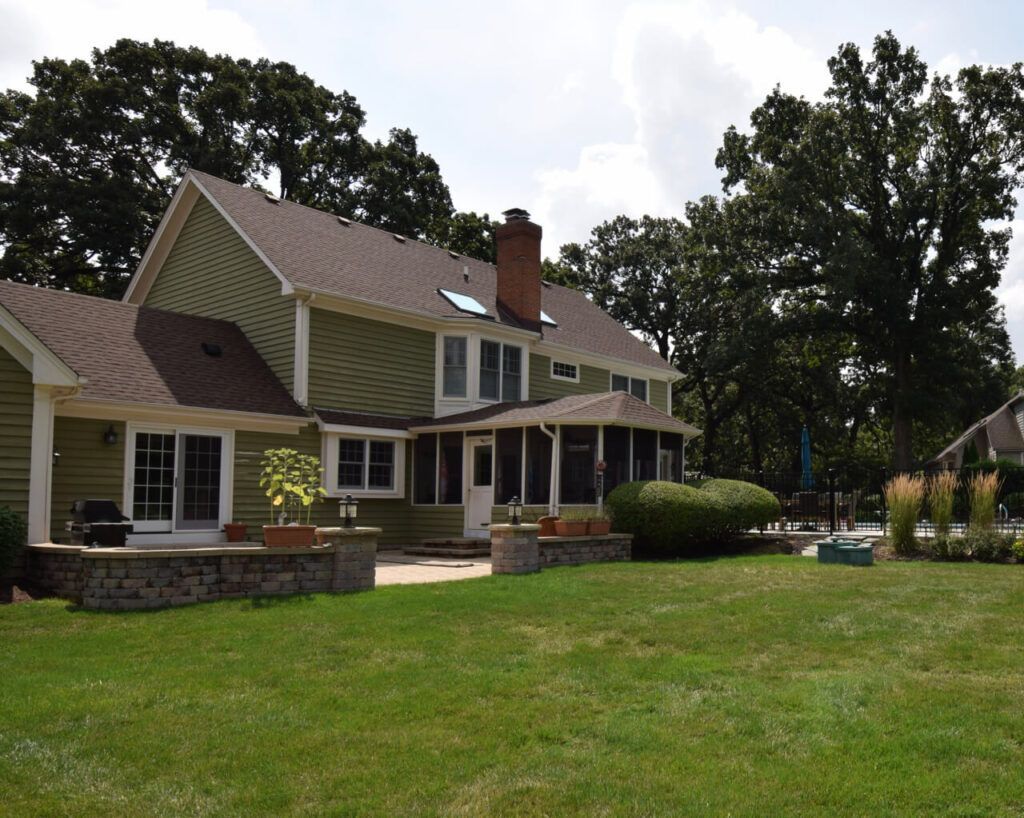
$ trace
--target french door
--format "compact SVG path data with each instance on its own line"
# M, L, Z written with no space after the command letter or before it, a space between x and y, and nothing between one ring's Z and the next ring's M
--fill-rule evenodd
M130 488L131 512L135 532L143 533L183 531L218 530L221 526L225 481L225 435L221 433L199 433L170 430L133 431L132 444L133 469Z

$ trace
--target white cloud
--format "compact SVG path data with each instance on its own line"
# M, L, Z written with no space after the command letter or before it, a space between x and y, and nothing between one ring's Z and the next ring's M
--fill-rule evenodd
M266 54L266 49L255 29L235 11L211 8L207 0L176 0L172 3L149 0L34 0L30 3L13 0L0 0L0 88L30 89L25 79L31 72L31 60L43 57L86 58L93 47L105 47L122 37L144 40L159 38L236 56L257 57Z
M1010 244L1007 266L1003 272L1001 284L997 291L1000 302L1005 308L1008 331L1015 350L1024 350L1024 219L1018 218L1011 223L1013 234Z
M593 225L618 213L680 215L685 201L720 190L720 175L713 163L723 132L731 123L745 129L751 112L778 83L788 92L819 98L827 86L825 60L777 27L765 27L745 13L696 0L684 3L663 4L641 3L628 6L619 23L612 58L612 72L619 103L627 109L633 121L632 141L581 146L575 169L548 169L536 174L540 189L534 209L544 220L550 254L563 241L584 239Z

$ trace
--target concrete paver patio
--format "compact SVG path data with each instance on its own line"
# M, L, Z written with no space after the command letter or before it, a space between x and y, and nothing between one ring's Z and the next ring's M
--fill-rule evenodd
M466 579L491 575L491 557L474 557L462 559L430 557L406 555L399 551L383 551L378 553L376 564L376 585L411 584L439 582Z

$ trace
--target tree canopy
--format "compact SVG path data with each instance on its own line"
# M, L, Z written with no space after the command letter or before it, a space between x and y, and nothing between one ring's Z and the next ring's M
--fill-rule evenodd
M485 215L456 212L436 161L418 149L417 138L409 129L393 128L387 140L369 141L362 133L366 115L351 93L327 90L289 63L230 58L162 41L146 43L122 39L110 48L93 51L90 61L43 59L33 64L34 95L8 90L0 99L0 277L110 296L121 294L181 175L191 166L240 184L273 185L280 196L395 232L444 244L459 252L492 259L494 223Z

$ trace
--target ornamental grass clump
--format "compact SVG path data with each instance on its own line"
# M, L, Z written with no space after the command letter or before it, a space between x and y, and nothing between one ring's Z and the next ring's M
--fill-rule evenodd
M943 471L929 477L927 481L927 495L931 521L934 527L936 537L947 537L950 530L953 514L955 494L959 484L958 474L952 471Z
M894 548L898 554L905 555L914 553L917 549L915 531L922 507L926 489L924 479L918 475L901 474L894 477L885 484L884 491L889 511L891 534L890 538Z
M972 477L968 484L969 503L970 511L969 522L970 528L985 529L991 528L995 518L997 498L1002 484L998 471L986 473L980 471Z

